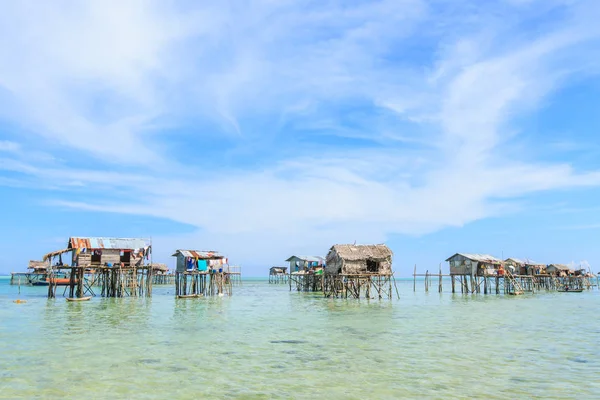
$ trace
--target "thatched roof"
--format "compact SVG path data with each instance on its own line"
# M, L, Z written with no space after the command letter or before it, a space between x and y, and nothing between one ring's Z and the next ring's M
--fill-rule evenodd
M154 263L149 266L154 270L164 271L168 271L168 268L166 264L160 263Z
M29 260L28 267L30 269L47 269L48 265L48 264L42 261Z
M350 261L354 261L370 259L377 260L382 260L392 256L393 254L391 250L384 244L370 245L360 245L338 244L330 248L330 253L335 252L342 259Z
M60 250L48 253L47 254L43 256L43 260L46 261L58 255L59 255L72 251L72 249L63 249L61 250Z

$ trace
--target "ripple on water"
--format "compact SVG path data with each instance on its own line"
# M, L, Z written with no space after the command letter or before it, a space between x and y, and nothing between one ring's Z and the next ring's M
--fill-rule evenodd
M20 308L11 303L15 288L0 282L0 314L0 364L1 398L72 398L84 393L91 398L317 398L500 398L565 397L594 398L600 391L596 361L600 356L596 341L600 326L596 313L600 293L596 290L569 297L542 293L517 300L503 296L465 296L446 293L412 293L412 282L399 282L401 300L374 302L324 299L316 295L289 292L289 287L253 281L235 289L234 297L177 302L167 289L155 288L151 302L143 299L96 299L82 306L59 301L45 301L35 288L22 288L22 298L32 300Z

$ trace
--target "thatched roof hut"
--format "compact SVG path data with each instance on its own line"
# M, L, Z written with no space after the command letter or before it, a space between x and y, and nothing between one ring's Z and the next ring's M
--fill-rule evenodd
M167 274L168 272L168 267L166 264L160 263L153 263L149 265L152 269L154 274L163 275Z
M285 275L287 272L287 267L275 266L274 266L270 268L269 273L271 275Z
M369 245L336 244L330 249L326 259L325 271L329 274L344 274L353 275L357 274L374 275L390 275L392 272L392 261L393 253L385 244Z
M49 264L43 261L30 260L28 264L28 269L34 270L33 271L33 273L46 273Z

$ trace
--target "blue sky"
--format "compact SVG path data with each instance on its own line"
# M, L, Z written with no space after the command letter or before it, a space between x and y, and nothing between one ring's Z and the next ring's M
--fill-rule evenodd
M69 236L153 237L155 260L170 263L174 248L218 249L254 277L293 254L323 255L335 243L387 243L395 253L395 270L407 277L416 263L420 270L433 269L455 252L476 252L535 259L541 262L586 263L599 271L600 195L600 117L596 109L600 98L600 25L595 21L600 9L598 1L546 0L464 1L393 0L389 1L219 1L207 6L192 1L61 2L4 2L0 19L0 191L3 225L0 244L0 272L25 269L28 260L65 246Z

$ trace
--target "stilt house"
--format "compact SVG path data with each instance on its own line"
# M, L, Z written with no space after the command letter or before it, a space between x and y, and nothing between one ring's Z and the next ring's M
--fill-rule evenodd
M331 247L327 256L325 270L326 274L339 275L392 275L392 261L393 253L385 244L369 245L360 245L338 244Z
M484 254L457 253L445 260L449 263L451 275L492 275L496 274L498 270L503 263L501 260L490 255Z
M570 275L574 273L575 272L571 270L569 266L561 264L551 264L546 267L546 269L547 273L551 275L562 276L566 276Z
M321 270L323 268L325 261L323 257L317 256L297 256L293 255L285 261L290 263L290 273L301 273L305 272Z
M509 258L505 260L505 268L514 267L514 273L520 275L538 275L544 272L546 268L545 264L540 263L527 259Z
M151 249L151 240L139 238L117 238L95 237L70 237L68 243L67 248L62 250L49 253L44 256L44 262L58 256L59 258L57 265L63 265L62 255L71 251L71 258L72 266L113 266L122 265L126 267L143 265L150 259Z
M183 250L177 250L172 256L177 258L176 267L177 272L193 271L194 270L202 271L217 270L222 273L227 266L228 259L216 251Z

